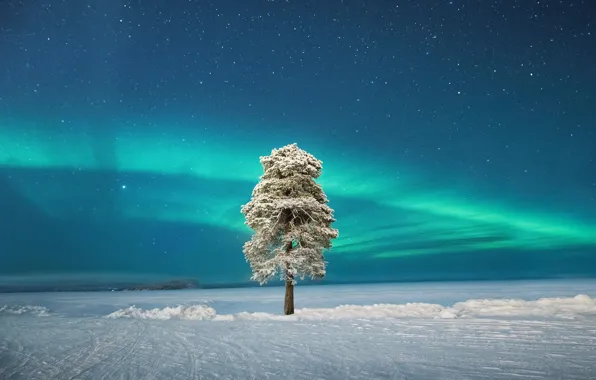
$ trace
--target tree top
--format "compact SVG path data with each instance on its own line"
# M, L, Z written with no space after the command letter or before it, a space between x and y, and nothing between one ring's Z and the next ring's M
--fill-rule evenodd
M297 174L309 175L313 178L317 178L321 175L322 167L322 162L309 153L299 148L297 144L293 143L278 149L273 149L270 156L261 156L260 161L264 170L263 179L278 178L285 178L292 175Z

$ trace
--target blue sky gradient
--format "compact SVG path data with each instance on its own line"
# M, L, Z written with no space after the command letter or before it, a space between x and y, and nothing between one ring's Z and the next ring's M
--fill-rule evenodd
M434 280L596 276L596 65L595 17L588 2L414 1L264 1L90 1L80 2L0 2L0 57L0 104L0 276L146 276L195 277L206 283L245 282L251 276L240 249L250 235L240 213L261 173L258 157L293 141L325 162L321 182L336 212L340 237L328 255L328 281Z

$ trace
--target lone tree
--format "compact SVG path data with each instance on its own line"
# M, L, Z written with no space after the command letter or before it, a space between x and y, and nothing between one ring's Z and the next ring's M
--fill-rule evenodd
M293 143L278 149L273 149L270 156L260 157L264 172L252 193L252 199L240 209L246 219L245 224L255 231L250 241L245 242L243 252L253 271L251 279L258 281L262 285L275 275L279 275L281 280L285 280L285 292L284 314L294 314L294 295L295 275L303 279L307 276L317 280L323 278L327 270L322 250L331 248L331 240L338 236L338 230L330 227L335 220L333 216L334 210L327 206L328 200L320 185L313 180L321 176L322 162Z

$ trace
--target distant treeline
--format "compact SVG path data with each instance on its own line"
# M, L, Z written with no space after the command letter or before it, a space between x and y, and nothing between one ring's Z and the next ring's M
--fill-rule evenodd
M197 279L178 279L169 281L149 282L120 282L116 284L105 283L99 284L78 283L70 282L66 283L10 284L0 284L0 293L52 292L85 292L108 291L153 291L199 289L215 289L259 287L259 283L251 282L233 283L201 284ZM492 278L446 279L412 279L390 280L344 281L323 280L317 281L303 280L301 285L342 285L392 283L451 282L515 281L532 280L551 280L555 279L568 280L586 278L582 277L553 276L553 277L536 276L532 277ZM269 287L283 286L283 281L273 281L262 286Z

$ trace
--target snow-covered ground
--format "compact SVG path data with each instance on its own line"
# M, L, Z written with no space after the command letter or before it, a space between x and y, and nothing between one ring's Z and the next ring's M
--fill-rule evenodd
M296 286L297 314L291 317L282 316L283 288L266 288L149 292L0 294L0 379L281 379L510 379L514 378L549 379L596 379L596 281L572 281L477 283L436 283L334 286Z

